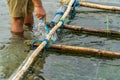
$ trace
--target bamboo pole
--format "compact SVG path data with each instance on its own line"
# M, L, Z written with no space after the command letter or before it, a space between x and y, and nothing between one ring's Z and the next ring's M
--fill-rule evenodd
M114 58L112 57L116 58L120 58L120 53L116 52L112 52L104 50L95 49L91 48L79 47L73 46L69 46L58 44L50 44L49 46L50 50L52 47L52 49L56 49L66 51L71 51L80 52L85 54L86 53L90 53L88 54L102 56L110 57ZM27 41L26 43L27 45L31 45L31 41ZM37 43L33 46L39 46L40 43Z
M90 48L78 47L73 46L69 46L58 44L53 44L52 43L51 48L59 49L60 50L64 50L69 51L67 50L72 51L80 52L87 53L95 55L101 55L99 56L103 55L101 56L114 57L120 57L120 53L107 51L103 50L94 49Z
M120 35L120 32L119 31L109 30L96 29L90 28L86 28L79 26L66 25L64 25L65 29L67 29L79 31L84 31L89 32L98 33L107 34L105 33L109 34L113 35L112 34L116 35Z
M20 70L13 76L12 77L10 80L19 80L20 78L27 70L34 61L34 60L38 55L39 53L47 43L46 41L43 41L37 48L30 56L31 57L27 58L28 59L24 61L27 63L23 64L22 63L23 67L18 69ZM54 33L62 24L61 20L60 22L59 20L58 24L53 27L50 32L46 37L46 39L48 39L49 40ZM67 8L67 9L61 19L65 19L66 17L69 13L71 9L72 4L73 6L74 0L71 0Z
M98 4L94 4L94 3L87 2L80 0L79 0L80 6L86 7L99 9L108 10L116 11L120 11L120 7L116 6L110 6ZM59 0L60 2L61 3L67 5L68 4L70 0Z
M99 9L109 10L116 11L120 11L120 7L114 6L110 6L97 4L86 2L82 2L81 0L80 4L81 6L86 7Z

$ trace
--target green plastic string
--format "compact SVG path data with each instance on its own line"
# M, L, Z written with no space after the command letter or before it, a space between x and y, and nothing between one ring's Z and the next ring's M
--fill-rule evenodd
M107 38L109 35L109 31L108 33L109 29L109 19L107 14L106 19L106 28Z

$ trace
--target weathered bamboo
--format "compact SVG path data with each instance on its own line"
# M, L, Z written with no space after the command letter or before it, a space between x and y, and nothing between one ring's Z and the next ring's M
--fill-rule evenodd
M87 32L98 33L107 34L111 34L112 36L112 34L116 35L120 35L120 32L119 31L109 30L96 29L90 28L86 28L79 26L66 25L64 25L65 29L67 29L79 31L83 31Z
M92 3L83 1L81 0L79 0L80 4L80 6L86 7L99 9L108 10L116 11L120 11L120 7L116 6L110 6L97 4ZM64 4L68 4L70 0L60 0L60 3Z
M43 41L37 48L29 57L29 58L26 59L24 64L23 65L22 63L23 67L18 69L20 70L13 76L11 76L13 77L9 79L12 80L19 80L20 78L27 70L34 61L34 60L38 55L39 53L47 43L46 41ZM54 33L62 24L61 20L60 22L59 20L58 24L53 27L50 32L46 37L46 39L48 39L49 40ZM64 20L69 13L71 9L72 4L73 6L74 0L71 0L67 8L67 9L61 19L63 19Z
M66 50L69 51L67 50L72 51L80 52L93 54L102 56L101 55L103 56L112 57L120 57L120 53L107 51L103 50L94 49L90 48L79 47L71 46L62 45L58 44L60 45L56 44L51 44L51 48L53 48L61 50Z
M71 51L80 52L85 54L85 53L89 54L87 53L94 55L102 56L109 57L114 58L112 57L116 58L120 58L120 53L116 52L112 52L108 51L95 49L91 48L79 47L73 46L69 46L58 44L51 44L50 43L49 48L61 50L67 51ZM29 41L27 41L27 45L31 45L31 42ZM39 46L40 43L36 43L35 46Z
M116 11L120 11L120 7L114 6L109 6L105 5L95 4L87 2L80 2L80 5L86 7L99 9L109 10Z

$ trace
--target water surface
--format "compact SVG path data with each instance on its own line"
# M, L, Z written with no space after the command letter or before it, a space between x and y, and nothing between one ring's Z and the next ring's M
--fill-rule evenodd
M38 59L34 66L36 72L32 74L29 74L28 77L24 78L24 80L32 80L36 79L40 77L44 77L45 79L46 80L119 80L120 78L120 59L111 59L95 56L74 55L74 57L72 54L76 54L74 51L71 55L71 53L70 52L52 51L49 50L44 53L48 54L46 58L45 59L41 58ZM8 78L9 78L10 74L11 76L17 68L22 62L26 57L29 52L29 47L24 44L24 41L29 39L33 39L32 35L30 31L26 31L24 35L24 38L13 35L10 32L10 17L6 2L5 0L0 0L0 6L1 4L0 11L0 19L1 23L0 24L0 57L0 80L4 80ZM107 50L116 52L120 52L120 41L119 36L113 39L110 35L106 35L102 36L98 35L93 35L80 33L68 30L64 30L62 34L62 39L57 41L56 43L75 46L79 46L98 49ZM120 27L120 16L118 13L112 12L107 12L101 11L94 9L79 7L80 12L76 14L76 17L72 20L71 25L83 26L89 28L102 29L106 29L106 16L108 16L109 20L109 29L115 30L119 31ZM51 21L56 11L59 7L60 6L59 1L55 0L43 0L43 4L47 12L47 21ZM86 0L86 1L104 4L113 5L120 5L120 0L100 0L102 1L96 0ZM35 22L36 24L39 22L35 17ZM99 12L94 12L97 11Z

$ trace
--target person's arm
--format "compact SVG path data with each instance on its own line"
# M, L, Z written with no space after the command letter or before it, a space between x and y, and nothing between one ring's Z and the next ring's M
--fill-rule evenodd
M44 18L44 19L46 23L46 12L43 7L42 4L41 0L32 0L33 3L35 8L36 16L39 20L40 19Z

